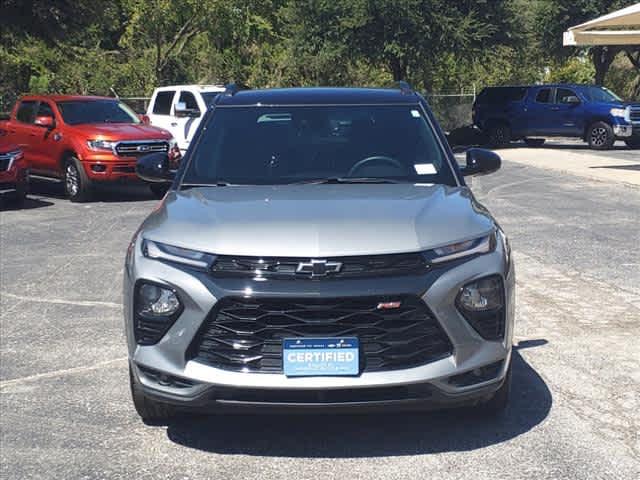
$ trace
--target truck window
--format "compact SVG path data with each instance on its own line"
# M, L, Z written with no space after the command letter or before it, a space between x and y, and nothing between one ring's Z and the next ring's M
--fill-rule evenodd
M543 88L537 93L535 101L538 103L551 103L551 89L549 88Z
M577 97L576 93L574 91L564 88L559 88L557 89L556 98L556 103L570 103L566 100L570 97Z
M46 102L40 102L37 112L36 117L42 117L40 116L49 117L54 117L54 114L52 109L50 105Z
M190 110L200 111L195 96L190 92L182 91L179 98L179 102L185 103L186 108Z
M37 103L36 101L22 101L19 106L16 114L16 118L19 122L26 123L33 123L35 119L35 111Z
M153 109L153 113L159 115L170 115L170 112L173 98L175 94L175 91L162 91L157 93Z

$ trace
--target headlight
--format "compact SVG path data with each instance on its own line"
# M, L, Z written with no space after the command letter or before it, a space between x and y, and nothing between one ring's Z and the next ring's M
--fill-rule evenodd
M136 342L141 345L151 345L156 343L162 338L177 319L182 310L182 305L175 291L167 287L144 281L139 281L135 287L134 314L134 331Z
M91 150L112 151L115 147L117 142L110 141L104 140L90 140L86 142L88 146Z
M451 244L433 249L424 253L426 259L432 263L440 263L472 255L488 253L495 249L495 233L474 239L464 241Z
M145 239L142 245L142 250L145 257L155 259L181 264L203 269L208 269L213 263L216 257L215 255L165 244Z
M498 275L493 275L469 283L463 286L456 300L456 304L459 310L477 332L484 338L490 340L498 340L504 337L505 322L504 305L504 288L502 278Z
M626 117L627 111L627 108L611 108L610 110L610 114L615 117L627 118Z

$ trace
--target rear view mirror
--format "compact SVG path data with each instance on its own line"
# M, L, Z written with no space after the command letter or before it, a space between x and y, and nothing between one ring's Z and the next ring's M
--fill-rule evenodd
M38 126L44 127L50 129L54 128L55 122L54 118L51 116L37 116L35 119L34 124Z
M576 96L569 96L564 99L564 103L566 103L572 105L576 105L581 103L578 97Z
M466 154L466 166L462 167L461 171L464 176L483 175L492 173L501 168L501 157L492 151L479 148L470 148Z
M136 163L136 174L143 180L152 183L169 183L173 181L175 175L175 171L171 170L169 157L167 153L161 152L146 155L139 158Z

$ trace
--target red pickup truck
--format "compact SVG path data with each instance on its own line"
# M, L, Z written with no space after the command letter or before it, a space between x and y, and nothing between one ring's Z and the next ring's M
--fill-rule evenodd
M163 129L143 124L137 115L127 106L116 98L60 95L23 96L15 105L8 120L0 122L0 131L8 141L17 145L23 150L25 159L30 169L30 178L62 181L67 195L73 201L85 201L90 198L93 185L97 183L136 180L135 164L138 157L148 153L165 152L171 157L179 155L179 151L170 133ZM152 186L153 193L162 194L162 190Z

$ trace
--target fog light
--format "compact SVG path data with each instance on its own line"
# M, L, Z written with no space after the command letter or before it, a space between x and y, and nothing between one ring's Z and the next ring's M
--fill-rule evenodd
M460 292L456 301L457 307L477 332L484 338L490 340L498 340L504 337L505 320L504 315L504 290L502 278L498 275L494 275L471 282L465 285Z
M102 173L106 171L106 165L98 164L95 164L91 165L92 172L93 171L97 173Z
M136 342L141 345L151 345L157 343L168 331L179 316L182 310L182 305L177 295L172 289L146 282L141 282L136 285L134 312L135 319L134 326L134 330Z
M177 312L180 307L180 303L175 293L171 290L151 284L142 284L139 289L138 294L138 313L145 315L169 316Z

